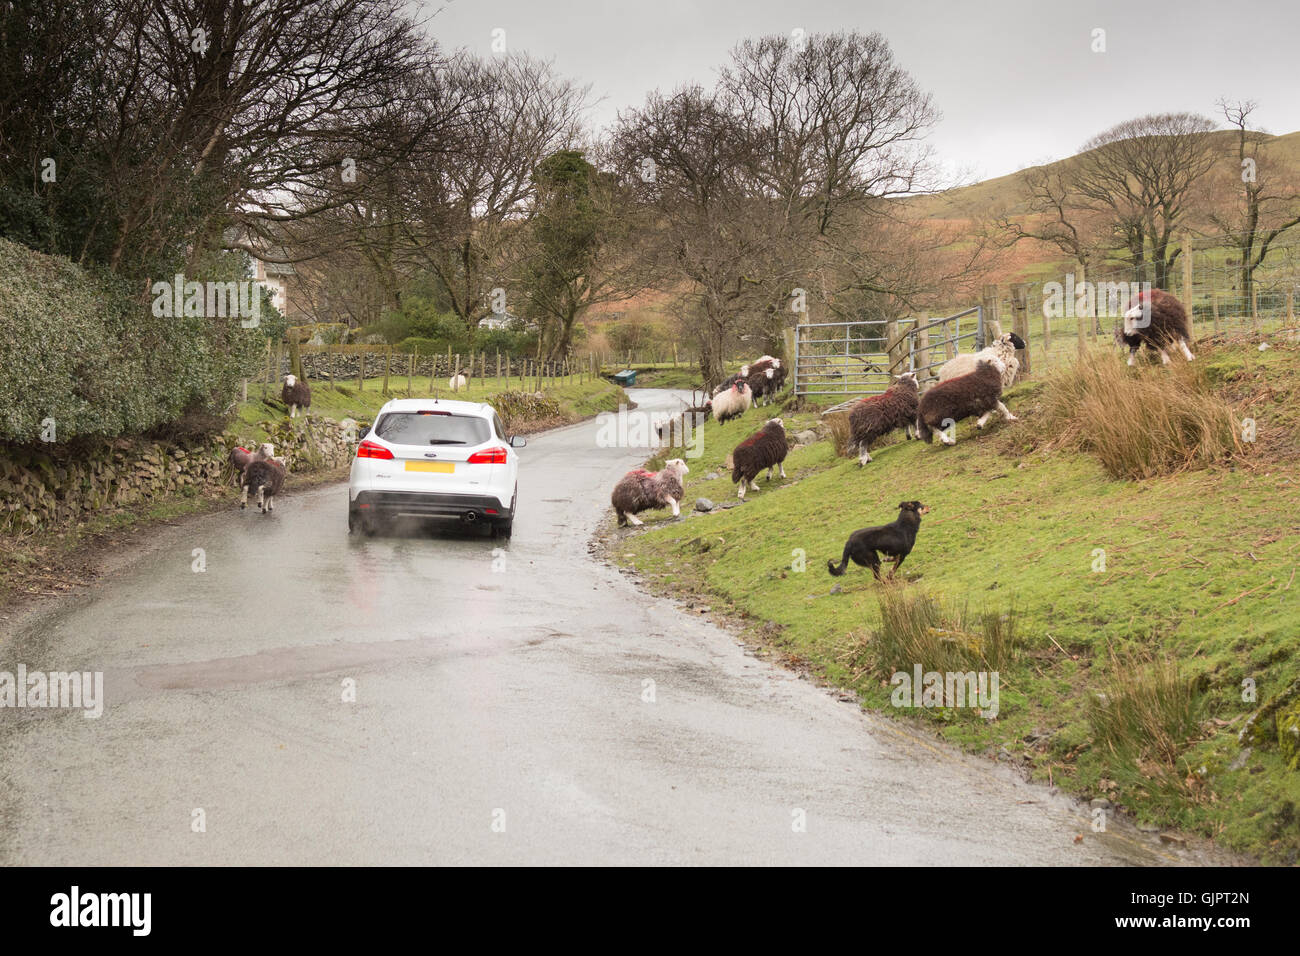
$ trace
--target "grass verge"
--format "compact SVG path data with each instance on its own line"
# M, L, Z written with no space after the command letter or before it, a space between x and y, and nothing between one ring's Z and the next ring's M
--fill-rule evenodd
M954 448L895 440L863 468L839 456L828 438L792 451L785 465L791 480L766 483L740 506L672 521L650 512L644 532L620 535L610 552L657 590L700 595L746 620L746 638L832 684L856 690L865 706L895 714L882 649L892 592L858 568L835 580L822 570L854 529L893 520L899 501L917 499L932 507L895 585L941 630L979 631L970 625L1014 612L1015 648L1002 672L1000 711L993 721L954 707L913 712L953 744L1015 762L1031 777L1087 797L1104 797L1142 823L1182 827L1216 838L1225 847L1284 864L1300 860L1300 777L1274 748L1243 749L1236 736L1250 714L1296 679L1300 666L1300 421L1300 349L1280 344L1261 353L1253 346L1205 347L1196 360L1207 387L1240 420L1249 413L1259 433L1232 458L1191 456L1166 475L1136 481L1112 476L1099 449L1064 441L1043 410L1053 401L1050 380L1015 386L1005 398L1022 423L995 422L982 433L962 422ZM737 425L706 425L702 458L690 462L685 509L699 497L731 501L736 492L720 463L733 446L776 410L754 409ZM815 415L783 415L791 434L811 425ZM1157 731L1164 736L1154 749L1131 745ZM1124 370L1140 382L1161 369ZM1242 692L1253 681L1255 699Z

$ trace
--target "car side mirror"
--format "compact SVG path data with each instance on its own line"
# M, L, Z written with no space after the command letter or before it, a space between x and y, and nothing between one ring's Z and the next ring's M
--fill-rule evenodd
M522 436L517 435L511 437L509 441L510 447L519 448L525 447L526 443L526 439Z

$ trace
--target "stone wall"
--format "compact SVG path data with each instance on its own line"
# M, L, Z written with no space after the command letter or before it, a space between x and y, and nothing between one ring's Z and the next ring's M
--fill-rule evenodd
M55 529L74 525L94 515L146 504L174 495L234 489L234 471L228 462L229 449L240 442L223 436L207 442L183 443L120 439L85 450L0 446L0 532L12 533L33 529ZM262 423L276 446L276 454L287 459L290 490L294 475L340 467L349 461L364 426L311 417ZM246 447L252 444L251 438L243 440Z
M326 381L333 374L336 384L346 384L347 379L356 380L361 366L362 354L353 352L313 352L304 350L301 358L304 374L309 381ZM435 378L449 379L456 362L454 355L449 364L446 354L438 356L417 356L415 376L428 376L431 372ZM501 364L502 374L512 377L517 381L522 373L534 374L538 363L527 359L510 359L502 355ZM365 353L365 379L383 378L385 364L385 354L381 352ZM408 353L391 353L390 376L395 380L406 377L410 368ZM481 370L480 356L475 354L472 374L466 371L471 356L462 355L460 369L473 378L478 378ZM497 371L495 354L487 354L487 378L495 381ZM562 374L564 370L562 363L544 363L547 374L553 376ZM281 358L280 376L288 375L290 368L287 352ZM575 364L571 367L575 375L580 367Z

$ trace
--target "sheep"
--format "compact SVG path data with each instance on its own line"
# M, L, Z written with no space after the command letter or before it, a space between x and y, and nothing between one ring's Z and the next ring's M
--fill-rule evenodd
M771 366L752 372L746 381L756 406L762 404L762 399L774 392L773 381L776 372Z
M465 374L461 373L457 373L448 380L448 387L452 392L456 392L467 387L467 378Z
M712 413L720 425L731 419L742 416L752 405L752 393L747 383L739 380L726 391L714 396L711 401Z
M997 358L1003 363L1002 386L1006 388L1013 384L1019 372L1019 363L1015 352L1026 347L1025 342L1013 332L1000 336L989 346L977 352L960 354L947 362L940 368L937 379L941 382L972 373L979 362Z
M290 418L296 417L299 409L305 410L311 406L311 390L306 381L298 381L293 374L287 374L280 399L289 407Z
M274 498L280 491L286 478L287 470L284 463L274 458L256 458L244 468L240 508L246 509L250 489L256 493L259 513L269 514L274 508Z
M727 390L737 382L743 380L749 380L761 372L769 368L780 370L776 376L783 384L786 374L782 367L781 360L768 355L764 355L754 362L742 365L738 372L730 376L715 388L712 394L716 396L722 392ZM750 384L752 389L754 384L751 380Z
M662 471L655 473L640 469L628 472L616 485L611 496L611 503L616 513L618 526L623 526L630 523L636 527L644 523L634 515L642 511L666 506L671 508L674 517L680 517L680 502L684 495L682 478L690 471L683 459L672 459L667 461Z
M1116 343L1129 346L1128 366L1133 366L1138 349L1144 344L1159 354L1163 365L1171 362L1165 348L1176 343L1189 362L1195 358L1189 347L1190 334L1186 312L1181 302L1175 297L1159 288L1135 295L1130 301L1128 310L1124 313L1122 328L1117 327L1114 333Z
M738 498L744 500L747 484L755 491L760 490L755 478L766 467L768 480L771 481L774 468L780 467L780 478L786 478L783 463L788 451L788 442L781 418L772 418L763 427L740 443L727 458L726 465L732 469L732 480L739 483Z
M270 443L262 443L254 452L239 445L229 451L229 460L235 471L235 477L238 483L242 483L242 474L247 465L256 460L271 460L274 456L274 445Z
M933 385L920 397L916 422L917 435L928 443L932 442L932 432L938 431L942 442L950 446L957 441L944 430L945 424L951 424L974 415L981 416L975 424L982 429L993 410L998 410L1007 421L1017 420L1001 401L1002 382L1005 368L998 358L978 362L974 372Z
M850 448L855 447L860 452L859 461L860 468L872 460L869 451L870 444L897 428L905 428L910 439L917 414L919 400L917 378L914 372L907 372L900 375L885 393L864 398L854 405L849 414L851 438Z

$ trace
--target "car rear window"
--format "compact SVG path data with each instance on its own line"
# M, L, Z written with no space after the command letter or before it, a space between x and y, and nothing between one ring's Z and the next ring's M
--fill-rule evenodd
M481 417L441 414L422 414L418 412L394 412L384 416L375 427L375 433L386 441L396 444L423 445L476 445L488 441L490 434L488 422Z

